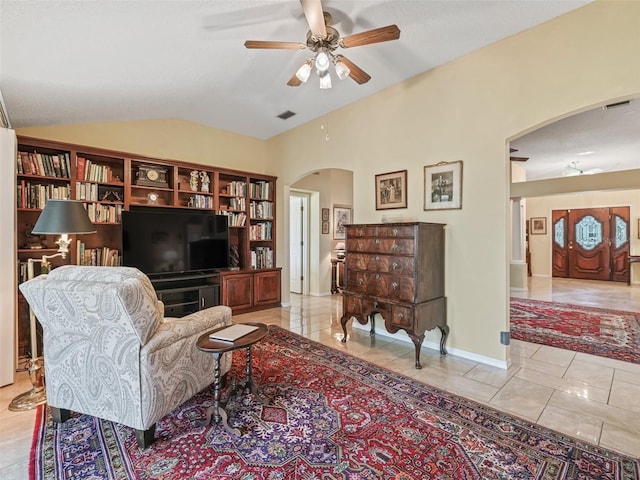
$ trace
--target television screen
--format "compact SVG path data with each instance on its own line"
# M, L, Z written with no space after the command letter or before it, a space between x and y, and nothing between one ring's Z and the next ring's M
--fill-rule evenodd
M149 276L190 272L196 272L228 267L229 255L229 238L227 217L213 214L207 211L185 210L165 210L154 208L147 208L143 210L122 211L122 225L123 265L136 267Z

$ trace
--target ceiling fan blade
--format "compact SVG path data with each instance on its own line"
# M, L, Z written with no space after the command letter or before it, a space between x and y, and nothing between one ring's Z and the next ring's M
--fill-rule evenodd
M319 38L325 38L327 34L321 0L300 0L307 22L312 33Z
M379 28L344 37L339 42L343 48L347 48L389 41L398 39L400 36L400 31L397 25L390 25L388 26Z
M524 162L530 159L528 158L530 157L520 157L510 156L510 160L513 161Z
M346 65L350 70L349 76L355 81L359 84L363 84L367 82L371 79L370 75L369 75L352 62L345 57L341 55L336 55L336 59L340 61Z
M246 48L253 49L284 49L301 50L307 47L304 43L288 42L262 41L248 40L244 44Z

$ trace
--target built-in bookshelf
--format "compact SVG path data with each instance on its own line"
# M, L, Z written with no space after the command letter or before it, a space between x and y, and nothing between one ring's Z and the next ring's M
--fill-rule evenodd
M27 266L29 258L39 259L57 252L56 236L33 236L31 231L48 199L70 199L81 200L97 230L96 234L76 236L67 259L55 258L51 263L53 268L63 264L94 265L117 265L121 263L122 237L121 220L122 212L134 206L202 209L227 216L230 228L230 242L238 253L237 270L225 272L220 297L237 312L280 305L280 271L275 266L275 177L186 162L151 158L86 146L19 136L16 163L18 274L19 283L28 277ZM28 356L29 343L28 338L28 309L18 292L19 303L19 356ZM233 292L234 286L242 286L241 291Z

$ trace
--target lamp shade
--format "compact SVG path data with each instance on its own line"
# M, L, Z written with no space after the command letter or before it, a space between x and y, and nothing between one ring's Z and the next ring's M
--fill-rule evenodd
M63 234L84 234L95 233L96 229L90 220L82 202L70 200L48 200L31 233L38 235Z

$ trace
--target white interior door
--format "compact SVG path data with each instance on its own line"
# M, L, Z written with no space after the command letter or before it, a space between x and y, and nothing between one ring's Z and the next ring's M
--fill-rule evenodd
M308 194L292 191L290 197L290 291L293 293L304 294L308 294L308 272L307 274L308 263L306 259L308 258L308 220L307 222L309 198Z

